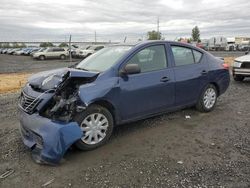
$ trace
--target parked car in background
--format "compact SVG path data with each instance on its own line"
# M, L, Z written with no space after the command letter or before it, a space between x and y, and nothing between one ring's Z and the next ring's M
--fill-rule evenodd
M245 77L250 77L250 54L247 55L243 56L242 56L235 59L234 62L232 69L233 77L235 81L243 81Z
M74 57L75 57L76 52L78 49L78 47L74 45L72 45L70 49L68 46L67 51L68 49L69 53L71 53L71 56Z
M76 58L80 58L80 51L86 50L92 46L87 45L89 46L81 46L73 51L72 56Z
M9 49L7 48L3 49L1 52L2 54L6 54Z
M18 48L14 48L9 50L8 49L7 54L11 55L15 55L13 54L21 49Z
M33 54L37 52L41 52L47 49L43 47L42 48L38 48L38 49L31 52L30 55L32 58L33 56Z
M36 161L43 163L58 163L66 151L74 143L80 150L91 150L103 145L110 137L116 125L147 118L166 112L193 106L202 112L208 112L213 110L216 104L217 98L227 90L230 80L228 65L218 58L199 48L182 43L163 41L148 41L133 45L125 44L111 46L104 48L70 68L64 68L38 73L29 78L28 82L22 90L19 103L20 113L20 129L24 143L31 148Z
M24 55L24 53L26 49L27 48L24 48L17 50L12 54L15 55Z
M30 55L34 53L39 51L41 48L33 48L24 52L24 55Z
M34 53L32 56L34 59L44 60L47 59L58 58L63 60L67 58L69 55L69 53L67 49L56 47L50 47Z
M104 45L92 45L94 46L90 46L89 48L82 50L83 49L79 50L78 54L80 56L78 57L85 58L89 56L103 48L104 48Z

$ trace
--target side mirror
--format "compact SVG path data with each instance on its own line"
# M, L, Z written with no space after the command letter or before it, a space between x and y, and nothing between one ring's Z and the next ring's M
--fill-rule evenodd
M128 64L120 71L120 75L136 74L140 73L141 71L141 69L138 64Z

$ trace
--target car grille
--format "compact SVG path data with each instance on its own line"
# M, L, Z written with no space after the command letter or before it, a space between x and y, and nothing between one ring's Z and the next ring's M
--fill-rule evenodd
M241 68L250 68L250 62L243 62L241 66Z
M22 91L19 101L19 106L26 112L30 114L34 113L35 109L37 106L41 101L41 99L37 98L36 98L29 96L23 92Z

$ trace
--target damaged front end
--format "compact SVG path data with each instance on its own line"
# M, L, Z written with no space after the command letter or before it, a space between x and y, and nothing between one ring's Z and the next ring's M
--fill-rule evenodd
M77 112L83 111L86 107L79 97L79 88L81 85L93 82L97 78L98 73L84 71L73 69L67 69L61 70L62 69L56 71L48 72L31 77L27 84L23 90L19 101L21 134L25 145L32 149L32 155L36 162L51 164L57 164L71 145L82 137L82 132L77 122L74 121L74 117Z

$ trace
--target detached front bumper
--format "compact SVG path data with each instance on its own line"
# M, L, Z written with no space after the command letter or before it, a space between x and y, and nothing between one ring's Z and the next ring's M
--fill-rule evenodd
M52 121L52 120L45 118L41 116L37 113L31 114L32 115L26 113L20 109L20 128L22 139L25 145L32 149L32 155L34 160L39 163L54 164L58 164L69 147L83 136L81 130L76 122L70 122L68 123Z

